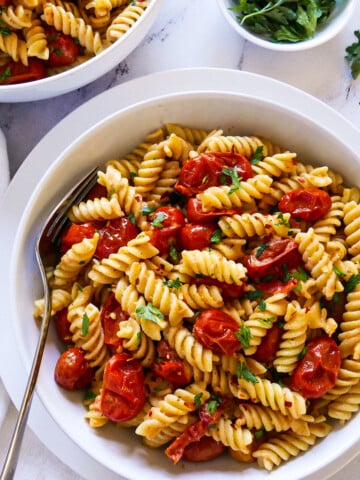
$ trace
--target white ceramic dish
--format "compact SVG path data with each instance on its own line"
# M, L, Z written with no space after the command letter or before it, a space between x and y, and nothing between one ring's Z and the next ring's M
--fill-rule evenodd
M58 74L43 79L25 83L12 85L0 85L0 102L23 102L39 100L57 96L74 90L90 83L108 72L123 60L138 46L150 29L157 16L161 6L162 0L152 0L148 7L135 24L128 30L124 36L115 42L98 55L75 67Z
M205 121L195 107L200 106L195 99L201 97L202 107L208 108L208 94L196 94L202 90L214 91L210 105L216 109L216 125L238 126L239 110L233 107L239 102L246 116L241 116L243 127L261 129L293 145L304 156L315 149L320 163L325 161L332 165L336 156L349 158L350 164L343 173L350 179L357 176L350 163L359 161L355 151L359 151L359 132L347 121L320 102L298 90L270 79L246 73L212 69L197 69L192 71L167 72L139 79L106 92L74 112L45 137L25 161L10 186L1 209L0 223L5 236L1 253L1 266L4 272L10 272L10 281L3 281L4 298L12 298L11 304L4 303L0 358L1 376L16 405L19 405L38 332L34 323L30 321L33 298L39 294L38 273L33 254L34 234L39 229L52 201L67 190L74 181L74 177L85 171L101 157L106 160L115 150L117 154L124 152L148 130L146 122L182 121L192 125L199 122L206 127L214 124L207 114ZM29 422L40 438L64 461L89 480L105 475L109 479L118 478L115 472L134 480L146 475L156 479L167 479L174 475L184 479L194 478L194 474L202 472L206 478L218 478L220 470L223 478L234 478L234 464L227 459L206 464L172 467L162 453L145 450L140 445L139 440L111 428L96 432L89 428L83 418L83 409L76 394L66 395L57 388L52 379L52 371L58 352L56 341L52 334L47 348L39 380L38 394L35 398ZM270 477L276 479L325 478L340 468L356 453L360 419L358 415L346 426L330 436L309 452L273 472ZM86 150L94 144L85 130L121 108L144 99L145 84L147 96L154 97L179 91L182 98L182 108L176 107L176 96L164 97L124 111L100 123L102 149L94 156L86 156ZM136 118L136 135L115 140L111 134L115 121L119 125L126 120L128 124ZM236 463L235 468L243 478L269 478L269 474L252 467L242 471ZM253 115L255 97L264 102L261 117ZM50 145L53 152L54 161L47 171L46 165ZM285 130L280 127L280 120L286 119L290 127ZM279 124L272 121L274 111L278 114ZM52 190L51 200L44 189L51 186ZM316 145L311 144L311 137L317 133ZM333 141L326 142L330 131L334 135ZM65 138L70 142L75 139L75 145L69 148ZM61 185L57 180L60 171L63 179ZM11 246L16 235L16 245L13 252ZM13 374L15 368L18 373L15 379ZM45 173L45 179L36 185ZM269 124L269 116L275 132ZM136 115L141 110L141 119Z
M301 42L295 43L275 43L253 33L238 22L236 13L229 8L239 4L233 0L217 0L220 11L228 22L231 27L245 39L258 46L276 51L292 52L296 52L316 47L328 41L337 35L344 27L348 23L354 12L358 0L337 0L335 9L327 20L321 24L313 37Z

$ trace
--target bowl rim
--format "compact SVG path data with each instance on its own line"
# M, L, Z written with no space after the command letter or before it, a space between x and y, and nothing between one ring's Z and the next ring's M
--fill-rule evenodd
M295 43L282 43L272 42L261 37L253 33L248 29L240 24L236 19L234 14L230 12L228 6L233 0L217 0L219 8L224 17L234 30L245 39L256 45L270 50L282 52L297 52L317 47L337 36L350 19L357 5L356 0L341 0L335 7L341 9L339 19L335 23L335 27L330 28L326 28L334 18L336 10L332 12L325 25L319 28L319 34L313 37L303 41Z
M74 148L79 148L80 145L93 135L94 131L102 128L106 128L120 117L122 122L125 115L133 115L141 110L145 106L149 107L162 100L171 99L178 99L183 96L208 96L209 94L219 96L225 94L229 97L239 97L247 99L251 101L259 101L254 95L247 95L240 92L228 92L207 90L207 91L184 92L158 96L144 101L138 102L130 106L115 112L109 116L99 121L70 144L54 161L33 193L24 212L20 222L14 246L14 253L18 250L25 241L22 237L24 233L24 224L29 223L29 215L41 193L46 187L46 182L56 175L63 164L64 159L68 158ZM51 399L44 398L41 386L38 389L38 394L41 401L49 413L59 426L61 426L54 412ZM286 105L280 105L277 102L261 99L261 103L266 103L270 105L275 105L283 111L290 111L301 117L305 118L308 122L313 120L306 114L300 114L293 109L289 109ZM78 443L70 433L66 427L62 430L71 437L81 449L83 445ZM15 273L12 277L13 290L16 284L16 276ZM14 272L16 261L13 261L12 272ZM101 457L94 457L97 461L101 462ZM22 351L23 360L26 363L24 352ZM343 143L343 148L348 149L347 145ZM87 170L90 166L87 161ZM127 478L137 479L132 476ZM329 129L323 129L329 133ZM108 464L104 466L111 468ZM334 132L330 132L333 137ZM337 136L337 141L341 141ZM90 453L85 448L86 453ZM314 473L311 470L309 474ZM358 155L357 158L360 162Z

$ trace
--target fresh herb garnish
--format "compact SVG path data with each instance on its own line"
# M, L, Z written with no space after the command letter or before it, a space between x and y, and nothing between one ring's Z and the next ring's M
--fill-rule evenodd
M211 234L210 239L210 243L213 244L217 244L221 241L222 237L222 233L220 229L217 229Z
M254 383L259 383L259 381L255 375L248 369L245 363L246 362L242 362L238 361L237 363L236 372L238 378L241 378L247 381L256 384Z
M284 217L283 213L280 213L277 215L278 223L274 224L277 226L281 226L282 225L286 227L290 228L291 226L288 220L285 218Z
M182 284L181 283L179 277L177 277L176 280L164 279L163 282L164 285L170 288L174 288L176 289L180 288Z
M151 322L158 323L159 319L164 319L164 316L161 311L150 303L149 303L145 306L141 305L136 308L136 314L138 318L142 318L144 320L153 321Z
M234 332L235 335L239 341L241 343L244 350L248 349L250 346L250 340L252 336L250 328L248 327L243 323L239 329L238 331Z
M354 274L350 276L349 280L346 282L345 289L345 293L349 293L353 291L360 282L360 273L356 274Z
M163 212L159 212L155 217L151 223L152 226L157 228L161 228L163 227L163 223L162 223L166 218L166 214Z
M261 300L258 305L259 310L263 312L266 310L267 306L265 301L263 300Z
M157 207L155 206L145 205L141 210L141 214L145 216L150 214L154 212L155 211Z
M218 395L211 394L210 399L207 404L206 408L206 412L213 414L215 413L218 407L221 403L222 402L221 397L217 396Z
M249 291L245 292L245 297L252 301L253 300L255 300L263 298L264 294L263 291L259 290L255 290L253 291Z
M225 184L226 182L226 177L230 177L231 181L231 187L228 193L230 195L236 191L241 188L241 177L238 176L238 170L236 166L233 169L223 168L221 172L221 183Z
M319 25L327 19L335 8L336 0L237 0L235 6L231 8L237 15L238 22L256 34L263 36L264 38L273 42L281 42L296 43L307 39L313 37Z
M202 392L199 393L194 396L194 402L196 409L199 409L201 406L202 405L201 398L203 394Z
M353 80L354 79L356 79L360 73L360 30L357 30L353 32L357 39L357 41L346 47L346 51L347 55L346 54L345 58L350 64L351 72Z
M170 244L169 250L169 254L171 258L175 261L178 259L179 255L177 249L176 251L175 243L172 241Z
M82 319L81 332L83 337L85 337L87 336L89 332L90 320L86 312L83 315Z
M298 360L301 360L305 355L307 351L307 346L304 346L303 348L298 355Z
M258 146L255 151L253 156L250 161L250 162L252 165L256 165L262 160L263 156L263 151L264 147L262 146Z

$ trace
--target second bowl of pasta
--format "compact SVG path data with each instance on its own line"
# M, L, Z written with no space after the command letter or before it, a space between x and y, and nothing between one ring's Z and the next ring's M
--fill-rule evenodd
M2 53L0 65L0 101L9 102L19 102L39 100L60 95L81 87L95 80L112 69L137 47L152 26L160 7L161 0L121 0L68 2L50 1L36 1L21 3L6 1L1 11L2 27L0 34L0 49Z
M338 456L339 445L348 449L355 441L360 421L357 410L360 341L353 313L359 288L359 240L356 230L360 193L359 158L353 146L344 144L338 132L330 132L309 117L277 103L238 93L208 91L174 94L142 102L109 117L86 132L55 161L35 191L22 218L14 251L14 291L22 291L26 302L13 302L18 330L28 330L27 338L37 337L36 321L44 311L40 280L29 286L22 261L26 258L26 273L36 271L32 249L35 236L53 205L85 173L97 165L98 182L87 198L68 212L69 223L62 236L57 260L48 273L51 280L54 323L38 390L42 401L62 429L93 458L118 474L134 480L144 475L163 480L175 473L181 479L193 478L196 473L208 478L262 478L299 479L315 473ZM30 356L25 340L20 345L24 359ZM24 323L31 308L36 320Z

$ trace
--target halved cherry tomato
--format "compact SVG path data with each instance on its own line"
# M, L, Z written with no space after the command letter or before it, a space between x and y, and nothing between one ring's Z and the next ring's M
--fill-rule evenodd
M253 177L253 172L250 163L247 158L240 154L229 152L208 152L203 153L196 157L188 160L182 167L177 181L175 185L176 190L185 195L191 196L205 190L211 186L220 186L222 183L227 184L231 183L231 177L223 173L225 169L236 169L237 176L243 180Z
M43 62L37 59L29 58L27 67L20 62L11 61L7 63L0 67L0 84L4 85L13 84L23 83L42 79L42 78L46 77L46 70Z
M89 364L85 357L85 352L81 349L77 347L73 347L61 354L56 364L54 376L57 383L62 387L69 390L76 390L84 388L90 384L94 377L94 371Z
M231 355L241 348L239 340L234 333L239 330L239 326L234 318L233 318L228 314L219 310L213 309L209 309L203 311L196 320L193 331L194 335L201 344L216 353L230 355Z
M211 238L217 227L216 225L197 224L193 224L189 223L184 226L181 231L181 240L183 248L187 250L197 249L201 249L210 247L212 243Z
M186 214L187 218L190 223L207 223L215 223L221 216L226 215L230 216L241 213L241 209L221 209L205 212L202 211L202 206L201 201L193 197L188 200L186 207Z
M265 336L262 340L253 357L258 361L266 364L271 363L275 356L279 346L283 332L283 329L279 327L277 323L268 330Z
M329 195L326 191L316 188L306 188L304 189L295 189L284 195L281 199L278 205L281 212L286 213L290 213L293 218L305 221L315 221L324 217L331 207L331 199Z
M210 425L215 424L218 422L228 404L228 400L226 398L222 398L214 413L210 413L207 408L207 404L203 405L199 410L199 420L191 425L170 444L165 451L168 458L176 464L183 456L185 448L200 440L204 436Z
M172 247L176 250L180 250L181 246L180 233L185 224L184 215L180 209L172 206L159 207L151 216L151 230L147 232L151 238L151 242L155 247L159 249L161 255L167 255Z
M10 1L11 0L0 0L0 6L4 6L9 5Z
M58 338L62 341L67 344L72 344L72 334L70 330L70 323L67 318L68 311L67 307L55 313L55 327L57 334Z
M145 378L141 363L126 353L114 354L107 362L105 366L102 390L100 400L100 408L103 414L111 420L117 422L125 421L135 417L141 411L145 404L146 399Z
M128 314L122 310L121 305L117 301L114 294L112 293L107 300L103 306L101 310L100 316L101 324L103 328L104 338L104 343L108 345L115 351L121 344L121 339L117 335L119 328L119 324L120 322L128 319Z
M288 239L281 239L279 240L273 240L254 249L251 254L245 258L244 263L247 269L249 277L253 280L260 280L269 275L273 275L281 278L284 274L284 267L288 270L299 267L302 261L301 255L298 249L298 245L294 240Z
M156 375L169 381L175 386L178 387L187 385L191 379L191 371L185 367L183 360L178 355L175 350L171 348L167 341L163 340L160 340L157 345L156 351L157 353L156 357L150 367L150 368Z
M58 31L53 27L45 27L45 33L50 51L48 60L46 60L46 64L51 67L59 67L69 65L73 63L78 56L78 46L75 42L71 36Z
M217 286L221 291L223 298L237 298L241 296L244 292L245 284L239 285L233 284L229 284L220 281L209 276L205 276L198 278L191 278L191 284L199 285L203 284L211 286Z
M300 393L303 397L312 399L321 397L335 385L340 367L341 363L341 355L340 350L334 339L324 336L316 339L308 344L305 355L300 361L291 377L290 386L292 389Z
M185 447L183 454L183 459L192 462L199 462L208 461L213 459L221 455L225 451L226 447L222 442L217 441L211 437L207 436L203 436L203 437Z
M125 246L128 242L136 237L139 232L139 230L131 221L127 216L122 217L107 221L104 227L99 230L99 239L94 256L99 259L107 258L112 253L116 253L120 247Z
M61 253L65 253L71 246L77 243L80 243L83 239L87 238L91 238L94 236L96 229L92 223L88 222L81 224L76 224L72 223L63 234L61 238L61 242L60 249Z

